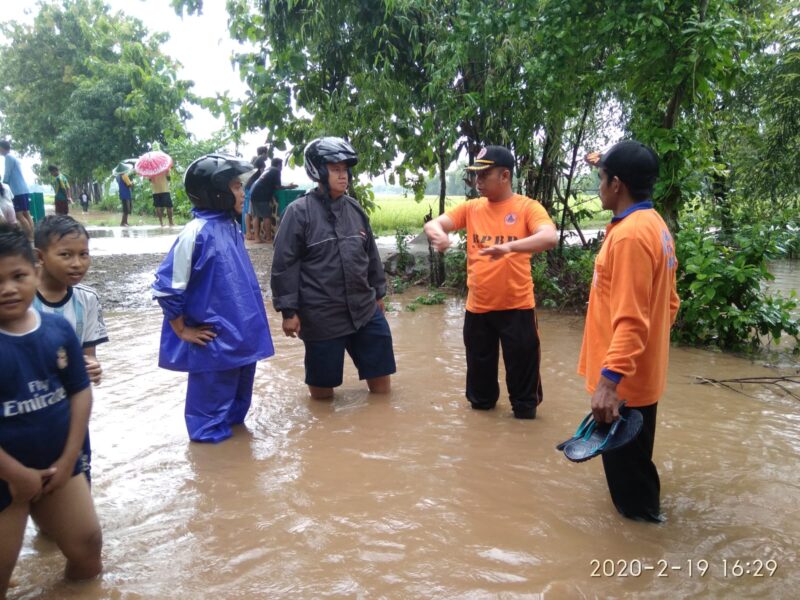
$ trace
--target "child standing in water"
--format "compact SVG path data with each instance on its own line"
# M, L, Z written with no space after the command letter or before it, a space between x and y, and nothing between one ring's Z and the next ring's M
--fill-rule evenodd
M250 406L256 362L274 353L261 291L237 221L242 212L244 197L242 176L250 174L254 167L248 162L231 156L212 154L196 159L187 170L184 181L187 194L193 205L194 218L181 232L169 253L157 271L152 293L164 312L159 367L189 373L185 409L185 420L190 439L199 442L221 442L232 435L231 426L243 423Z
M81 283L91 264L89 249L89 236L84 226L70 216L56 215L46 217L35 227L34 240L37 256L41 265L40 279L33 305L38 311L58 314L67 320L73 328L80 341L88 374L94 384L101 383L102 369L96 356L96 347L100 344L107 342L108 338L98 294L94 289ZM91 481L91 451L90 438L88 430L83 447L84 461L83 470Z
M87 579L99 574L102 568L101 556L102 536L86 478L82 476L79 457L88 422L92 400L91 389L78 339L69 324L59 316L39 313L31 307L37 283L33 252L24 232L5 224L0 224L0 381L0 598L5 598L11 575L21 548L28 516L32 515L52 537L67 560L65 574L68 579Z

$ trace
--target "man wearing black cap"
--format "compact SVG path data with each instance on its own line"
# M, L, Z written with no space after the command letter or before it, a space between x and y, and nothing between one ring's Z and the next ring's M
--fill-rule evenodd
M652 149L636 141L624 141L615 145L604 154L592 153L586 156L587 162L599 169L600 183L599 193L603 208L612 211L614 216L606 229L606 238L596 259L578 371L585 378L595 420L606 424L618 418L620 401L642 413L644 425L639 437L626 446L603 454L603 462L610 494L617 510L625 517L652 522L664 521L660 513L660 481L652 456L656 424L657 403L665 387L670 333L679 305L676 289L676 259L673 239L664 221L653 208L652 193L659 169L658 157Z
M488 146L479 153L475 162L468 170L477 173L477 187L482 197L465 202L426 224L425 232L434 247L442 253L450 246L449 232L461 229L467 230L467 276L468 294L463 332L467 359L466 396L475 410L493 409L499 397L498 368L500 346L502 346L509 399L516 419L534 419L543 394L539 374L540 350L534 310L535 305L530 262L531 253L545 251L557 245L556 228L546 211L539 202L512 192L512 179L515 163L510 150L500 146Z

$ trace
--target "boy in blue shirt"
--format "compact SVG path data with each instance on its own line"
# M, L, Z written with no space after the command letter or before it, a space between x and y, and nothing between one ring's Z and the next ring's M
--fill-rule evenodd
M102 569L101 556L102 536L86 478L80 475L80 454L91 408L92 395L80 345L70 325L59 316L38 313L31 306L36 290L37 280L33 253L24 232L0 223L0 363L3 367L0 371L0 597L5 597L12 572L21 548L28 516L32 515L51 536L67 559L65 574L68 579L86 579L96 576Z
M189 373L184 417L192 441L217 443L232 436L231 425L242 424L250 407L256 362L274 354L261 291L237 221L242 212L244 197L242 178L254 169L249 162L231 156L212 154L197 159L187 169L184 182L187 194L193 205L194 219L184 228L157 272L152 293L164 312L159 359L159 367Z

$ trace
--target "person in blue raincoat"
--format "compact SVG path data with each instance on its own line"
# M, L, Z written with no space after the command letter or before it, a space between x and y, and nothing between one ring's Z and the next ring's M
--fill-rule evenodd
M188 372L185 418L190 439L199 442L221 442L232 435L231 425L242 424L250 407L256 362L274 354L261 291L236 218L241 215L244 197L241 177L254 169L249 162L230 156L211 153L196 160L187 169L184 184L193 206L194 219L186 225L156 273L153 292L164 313L159 359L159 366L166 369Z

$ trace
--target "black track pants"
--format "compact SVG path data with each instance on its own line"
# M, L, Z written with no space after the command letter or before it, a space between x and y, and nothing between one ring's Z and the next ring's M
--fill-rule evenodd
M463 331L467 364L466 395L473 408L486 410L494 407L499 397L498 369L499 351L501 346L506 370L506 384L510 401L516 417L523 418L535 418L536 407L542 400L542 390L540 378L540 346L534 309L496 311L481 313L466 312Z
M612 500L616 508L625 517L658 522L660 513L660 479L655 465L652 460L656 425L657 403L649 406L632 408L641 412L643 419L643 429L635 440L623 447L603 454L602 456L605 473Z

